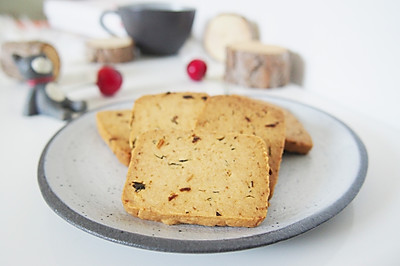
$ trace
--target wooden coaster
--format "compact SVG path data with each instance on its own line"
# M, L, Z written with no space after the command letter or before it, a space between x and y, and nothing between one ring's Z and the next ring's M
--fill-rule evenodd
M129 38L108 38L106 39L95 39L91 40L86 43L87 51L88 58L90 62L107 63L119 63L132 61L134 58L134 41Z
M226 46L233 43L251 40L258 39L258 34L255 26L248 20L244 17L240 15L227 13L218 15L210 20L207 25L205 30L203 42L204 42L204 47L207 53L214 59L221 62L224 62L226 58Z
M232 44L227 47L227 57L225 65L225 81L247 87L258 88L270 88L283 86L290 82L290 55L288 50L282 47L263 44L257 41L250 41L248 42L244 42Z

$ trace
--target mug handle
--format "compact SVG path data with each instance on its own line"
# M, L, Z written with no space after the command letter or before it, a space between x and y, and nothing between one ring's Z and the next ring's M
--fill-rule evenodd
M104 19L107 15L112 14L117 14L118 16L118 12L115 10L105 10L107 11L103 11L99 19L100 24L103 29L113 36L117 36L117 34L116 34L107 27L104 21Z

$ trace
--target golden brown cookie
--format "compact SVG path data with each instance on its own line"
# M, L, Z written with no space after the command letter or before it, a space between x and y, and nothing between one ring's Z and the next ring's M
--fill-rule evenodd
M285 135L285 145L284 150L288 152L296 153L301 154L307 154L311 150L313 146L313 142L311 136L298 119L292 112L287 109L277 105L270 103L264 102L264 103L273 107L279 109L284 113L285 117L286 132Z
M285 121L283 111L265 103L242 96L234 95L218 95L209 98L203 111L199 117L196 126L196 130L201 130L221 132L233 132L258 136L262 138L266 143L269 157L270 173L270 198L273 194L274 188L277 182L285 140Z
M181 223L195 224L211 226L234 226L253 227L258 225L265 219L267 211L266 203L269 195L269 168L265 142L260 138L256 136L231 133L222 134L218 133L171 130L153 130L141 134L136 140L122 196L122 201L126 211L134 216L144 219L158 221L171 225Z
M146 131L157 129L169 129L190 130L194 129L197 118L204 107L206 101L209 96L204 93L183 92L177 93L166 92L166 93L151 95L146 95L136 100L133 107L131 123L130 144L133 148L136 140L137 136Z
M105 142L116 156L120 162L127 166L128 166L130 159L131 154L131 150L129 144L129 125L131 114L131 110L108 110L104 111L101 111L96 114L97 125L98 131L100 135Z
M295 116L295 115L288 110L282 109L285 115L286 124L286 128L285 151L290 152L301 154L307 154L311 150L313 146L313 142L311 137L307 130L306 130L302 124Z

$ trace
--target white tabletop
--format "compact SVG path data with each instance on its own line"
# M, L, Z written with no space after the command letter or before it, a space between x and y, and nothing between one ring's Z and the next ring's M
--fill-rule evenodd
M298 101L316 107L333 115L346 123L360 136L368 151L369 165L366 180L358 195L341 213L316 228L301 235L272 245L241 251L216 254L175 254L152 251L120 245L89 234L69 224L48 207L41 194L37 181L37 167L42 150L49 140L65 123L46 116L24 117L22 111L28 87L24 84L8 78L2 73L0 77L0 119L2 126L0 133L1 148L0 157L0 200L2 217L0 221L0 265L120 265L124 264L143 265L244 265L256 264L287 265L397 265L400 261L397 240L400 236L400 192L400 168L399 164L400 150L398 125L388 125L361 114L356 100L352 106L346 106L294 85L259 92ZM191 82L185 72L188 55L162 58L142 58L133 62L116 66L124 76L124 83L121 91L111 98L102 97L94 85L83 85L92 77L99 65L72 60L64 65L60 84L72 98L87 99L90 109L123 100L133 99L141 94L165 91L204 91L211 94L230 92L241 93L250 90L227 85L222 82L222 69L220 65L210 62L208 75L203 82Z

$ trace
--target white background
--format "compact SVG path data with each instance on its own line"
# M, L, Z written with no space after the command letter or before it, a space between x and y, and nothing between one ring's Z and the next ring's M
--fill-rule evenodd
M291 0L252 0L240 1L218 0L213 1L181 0L161 0L157 1L196 7L197 11L193 29L194 36L200 43L208 20L221 13L236 13L244 16L258 27L261 41L266 44L282 45L296 55L295 65L298 76L294 81L305 89L316 93L336 102L352 107L356 101L360 111L386 123L399 125L396 121L400 112L397 106L399 86L397 80L400 58L400 18L398 14L400 10L400 2L393 0L374 1L348 0L328 1L306 0L299 1ZM60 20L61 14L71 13L75 19L61 19L64 28L69 27L88 34L106 36L97 23L96 11L92 8L93 4L82 5L86 1L69 1L68 5L63 5L60 15L51 16L53 21ZM138 1L118 0L113 2L107 1L89 1L99 7L97 12L101 12L102 8L137 2L155 2L147 0ZM82 26L82 22L90 24L90 30ZM119 23L108 16L111 25ZM82 6L76 9L71 3ZM46 0L49 4L57 0ZM385 112L377 114L377 109Z
M257 24L259 28L261 39L264 43L281 45L288 48L301 57L304 63L304 77L302 85L306 89L317 93L327 98L344 104L351 107L356 100L361 111L378 119L392 124L395 120L398 127L400 111L398 107L398 94L400 89L398 78L400 71L400 2L387 0L379 1L369 0L365 1L353 0L345 1L287 0L277 1L273 0L259 1L254 0L238 1L202 1L186 0L185 4L192 4L198 6L195 28L195 35L200 38L204 29L204 25L209 18L221 12L232 12L241 14ZM376 109L381 109L386 113L382 117L376 113Z

